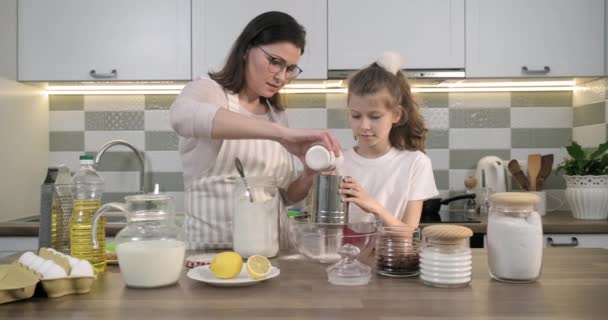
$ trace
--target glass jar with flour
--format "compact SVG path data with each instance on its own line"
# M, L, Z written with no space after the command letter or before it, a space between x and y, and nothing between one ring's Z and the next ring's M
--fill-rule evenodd
M533 207L541 200L538 196L530 193L508 192L492 194L490 201L490 209L487 230L488 260L490 275L497 280L507 282L534 282L540 277L542 265L543 241L543 234L541 218L538 212Z
M234 193L233 234L233 250L245 258L255 255L262 255L266 257L273 257L277 255L279 250L279 226L280 196L274 178L270 177L247 177L237 179L237 186Z

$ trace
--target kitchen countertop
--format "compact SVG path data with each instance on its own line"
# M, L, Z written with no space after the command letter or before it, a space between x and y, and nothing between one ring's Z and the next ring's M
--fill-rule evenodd
M584 220L574 219L569 211L548 212L542 219L544 233L549 234L608 234L608 220ZM31 222L31 217L14 221L0 222L0 236L32 236L37 237L38 233L38 222ZM482 217L481 223L457 223L471 228L476 233L486 233L487 221L487 217ZM123 223L106 223L107 236L113 236L126 225ZM421 226L426 226L431 224L426 223L422 223Z
M284 256L272 261L282 271L279 277L252 286L233 288L210 286L187 278L184 272L177 285L154 289L132 289L125 287L117 266L113 266L94 283L91 294L71 295L53 299L41 297L0 305L0 313L7 319L147 319L290 319L440 319L604 319L608 311L608 249L579 249L551 248L545 250L541 280L532 284L510 284L491 280L488 274L485 249L473 249L473 281L469 287L454 289L433 288L423 284L416 278L394 278L375 276L369 286L343 287L328 284L323 266L304 260L299 256Z

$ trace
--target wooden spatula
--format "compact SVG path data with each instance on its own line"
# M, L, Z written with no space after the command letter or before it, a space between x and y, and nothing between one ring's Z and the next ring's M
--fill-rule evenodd
M530 183L530 191L537 191L537 186L536 188L537 180L540 171L542 158L540 154L532 154L528 156L528 176Z
M543 155L541 159L541 166L537 180L537 190L540 191L543 189L543 185L545 180L550 174L551 173L553 164L554 158L553 154L546 154L548 155Z
M522 171L517 160L513 159L508 163L508 167L509 171L515 178L521 189L527 191L529 190L529 182L527 178L523 172Z

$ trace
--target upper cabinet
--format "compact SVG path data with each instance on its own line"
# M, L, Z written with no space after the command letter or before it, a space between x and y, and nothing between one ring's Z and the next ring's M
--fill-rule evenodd
M204 75L210 70L217 71L222 67L232 45L247 23L256 16L267 11L281 11L292 15L307 31L305 52L300 61L299 65L304 71L297 79L325 79L327 75L327 0L258 0L254 1L246 0L192 0L193 14L192 13L193 77Z
M467 0L466 13L467 18L466 23L466 77L529 77L578 76L598 76L604 74L604 16L605 4L603 0Z
M22 81L72 81L95 80L187 80L191 78L190 51L190 0L106 0L102 1L84 0L18 0L18 79Z
M380 0L372 1L328 0L328 70L359 69L374 61L385 51L394 51L403 55L406 69L461 69L465 67L464 46L465 21L464 14L464 0Z

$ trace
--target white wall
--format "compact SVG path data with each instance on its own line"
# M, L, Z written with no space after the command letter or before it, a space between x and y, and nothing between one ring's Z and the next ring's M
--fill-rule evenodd
M16 82L17 58L16 32L17 20L16 10L17 6L17 0L0 0L0 221L13 219L38 214L39 210L40 185L44 179L46 171L48 154L48 100L39 88L35 86Z

